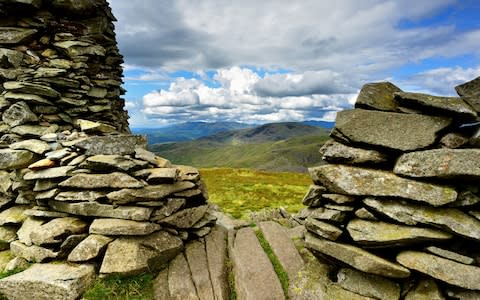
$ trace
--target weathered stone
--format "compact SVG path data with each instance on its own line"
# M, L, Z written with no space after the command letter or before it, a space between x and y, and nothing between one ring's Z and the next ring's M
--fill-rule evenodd
M14 256L21 257L25 259L30 262L43 262L47 260L53 259L58 257L58 252L42 247L34 245L28 246L18 241L13 241L10 245L10 251Z
M23 102L18 102L11 105L8 109L3 112L2 117L3 122L7 124L12 127L28 123L38 121L38 117L31 111L29 107L26 103L22 101Z
M138 159L146 161L156 166L157 166L157 162L155 153L151 152L140 147L136 147L138 148L135 148L135 158Z
M177 165L175 166L179 171L179 180L184 181L184 180L189 181L196 182L201 179L200 178L200 174L198 170L199 169L193 168L195 167L181 165ZM162 159L158 157L157 157L157 162Z
M372 198L368 198L364 200L364 204L381 213L397 221L410 225L417 225L418 223L430 225L444 229L461 236L479 240L480 238L480 221L470 216L455 208L436 208L411 204L403 203L393 200L380 200Z
M91 260L96 258L104 252L108 244L114 240L113 238L105 236L93 234L91 234L78 244L71 252L68 256L67 260L73 262L83 262Z
M78 147L87 151L84 153L87 155L131 155L135 153L135 147L140 146L146 145L145 137L141 136L125 136L119 135L113 136L97 136L88 138L75 143L74 146Z
M32 163L34 159L33 153L29 151L24 150L20 150L0 149L0 169L6 170L11 169L20 169L25 167Z
M219 225L215 225L210 232L205 238L205 243L209 273L212 284L213 292L215 296L214 299L225 300L229 299L229 289L227 275L228 277L227 264L227 233L225 229Z
M373 214L369 211L363 207L355 211L355 216L361 219L373 221L378 221L374 214Z
M164 184L147 186L140 189L124 189L107 194L107 198L114 203L119 204L124 204L136 202L153 201L158 201L167 196L176 192L179 192L191 188L192 188L196 185L191 182L182 181L172 184Z
M102 204L93 202L68 203L57 201L50 200L52 201L48 201L49 206L56 211L64 212L75 215L88 216L93 217L91 216L123 219L138 221L145 221L149 219L153 210L152 208L128 206L122 206L118 207L111 205Z
M161 270L157 276L154 280L153 285L153 293L154 299L168 300L172 300L171 299L169 288L169 283L168 278L169 270L168 266Z
M51 210L47 207L41 206L37 206L30 209L24 210L24 214L29 217L33 217L52 218L58 218L69 217L70 215L66 213L59 212Z
M303 204L310 207L316 207L321 205L322 203L322 194L328 191L325 187L316 185L310 185L309 189L305 195L302 201Z
M31 266L30 265L28 261L26 259L19 257L15 257L9 261L5 267L4 272L11 272L15 270L24 270Z
M386 223L378 221L370 221L358 219L352 219L346 227L353 240L359 244L369 246L395 246L426 241L439 241L451 239L452 235L439 230Z
M54 104L50 101L40 96L33 94L24 94L11 92L7 92L4 96L6 100L13 101L11 102L16 102L20 101L33 104L34 105L52 105ZM32 109L34 109L35 110L36 109L32 107Z
M475 260L473 258L459 254L455 252L450 251L433 246L431 246L424 249L431 253L440 256L460 263L467 264L469 265L474 264Z
M58 77L65 76L67 72L65 69L55 68L40 67L34 71L34 78L54 77Z
M445 293L449 298L461 300L479 300L480 298L480 291L474 291L460 288L452 286L451 286L446 289ZM443 300L446 298L441 298L441 300ZM430 299L436 299L434 298L427 298Z
M112 275L116 274L121 275L131 275L143 273L149 270L151 271L160 270L162 266L183 250L183 242L178 238L164 231L159 231L145 237L122 237L117 239L109 244L100 270L100 274L105 274Z
M284 294L279 280L268 258L262 248L252 228L243 228L237 231L231 257L233 261L235 278L235 287L238 299L284 299Z
M150 202L153 203L158 203L162 204L160 208L156 209L155 210L152 214L151 219L151 221L155 221L153 222L159 221L171 215L176 212L180 209L185 205L186 201L185 199L177 198L172 198L162 202ZM149 206L144 202L139 202L136 204L141 205Z
M0 171L0 193L7 194L10 190L12 186L12 182L10 178L10 174L8 172L1 170Z
M116 132L116 128L113 126L99 122L94 122L87 120L81 120L81 119L77 121L77 123L80 127L81 131L88 133L94 132L105 133L111 133ZM78 101L74 103L78 104Z
M30 234L31 241L36 245L40 246L61 243L69 235L82 233L87 231L88 226L85 222L78 218L72 217L65 217L63 218L57 218L50 221L40 226L33 230Z
M304 264L303 260L291 239L289 238L287 233L284 227L275 222L271 221L266 221L258 224L261 231L262 231L263 235L269 244L273 252L278 259L283 268L287 273L289 278L293 278L300 270Z
M371 150L351 147L340 143L333 140L330 140L323 145L320 149L320 154L322 155L322 159L330 163L338 163L358 165L359 164L378 164L388 162L389 156L385 154L375 150Z
M208 207L206 204L201 206L184 209L172 215L161 220L160 223L179 228L185 229L190 228L196 223L204 216L207 211Z
M130 176L126 174L118 172L114 172L109 174L77 174L67 179L59 184L59 186L69 188L95 189L102 188L140 188L144 186L141 182Z
M50 300L71 300L78 299L90 285L94 278L95 272L93 265L74 265L53 263L51 264L35 264L23 272L10 276L0 280L0 292L10 299L15 300L27 299Z
M322 194L322 196L323 198L331 201L337 204L343 204L355 202L355 199L356 201L358 197L353 196L349 195L335 194Z
M14 206L12 207L7 209L0 212L0 227L1 225L10 224L20 224L27 218L23 213L27 208L28 210L28 206Z
M85 233L81 234L77 234L69 235L60 245L58 256L59 259L66 259L69 253L82 241L87 237L88 237L88 233Z
M17 239L17 228L13 226L0 226L0 251L3 250L9 249L9 243Z
M310 217L308 218L307 218L305 223L305 227L308 231L327 239L334 241L338 239L338 238L343 232L342 230L335 226L325 222Z
M459 97L445 97L435 96L419 93L397 92L395 94L395 98L399 105L416 108L429 113L435 113L450 116L456 116L462 118L467 118L474 119L478 114L473 110L471 106L466 103Z
M60 178L69 176L71 171L75 169L75 167L71 166L63 166L61 167L57 167L39 170L31 172L25 174L23 178L25 180L51 179L56 178Z
M51 98L60 98L60 93L52 88L48 86L40 84L29 83L29 82L10 81L3 84L5 90L12 91L17 93L32 94L41 96L45 96Z
M117 155L96 155L87 158L80 166L86 168L95 170L106 171L117 170L125 172L129 172L137 170L141 168L146 167L147 163L143 161L134 160L123 156Z
M197 295L200 300L204 300L215 299L213 292L212 283L210 277L205 247L205 242L202 240L195 240L187 244L185 248L185 256L188 262L188 266L190 270Z
M396 111L397 104L394 98L394 93L403 91L393 84L389 82L379 82L377 83L370 83L363 85L357 98L355 103L355 107L358 108L370 109L384 111Z
M324 220L336 222L342 222L346 219L347 215L345 212L331 209L327 209L323 207L318 207L320 208L306 208L302 209L297 216L301 219L305 219L309 217L320 220Z
M478 77L468 82L466 82L455 87L456 92L461 96L480 96L480 77Z
M397 264L388 261L382 258L372 254L360 248L346 244L334 242L321 238L317 238L307 232L305 235L305 239L306 247L314 250L334 258L353 267L358 270L368 273L393 278L405 278L410 276L410 271L407 269Z
M445 282L449 284L472 290L480 290L480 281L477 279L480 278L480 267L472 266L463 264L433 255L416 251L403 251L397 255L397 261L405 267L418 271L434 278Z
M52 199L59 193L59 189L57 188L49 190L46 191L38 192L35 197L35 200L45 200Z
M70 202L87 201L91 202L101 200L99 199L105 198L107 193L102 191L64 191L66 192L61 192L57 195L55 196L55 200L59 201Z
M406 153L399 157L394 168L394 173L410 177L421 178L463 179L480 179L480 149L436 149L430 150Z
M28 166L29 169L33 171L35 171L52 168L56 166L58 164L54 161L46 158L37 161L29 165Z
M407 295L405 296L405 300L445 300L445 298L442 294L441 291L435 281L431 279L421 279L416 285L413 289L409 291Z
M453 132L449 133L448 133L441 138L439 142L443 147L453 149L459 148L465 145L469 142L469 137L463 134Z
M148 222L141 222L129 220L117 219L113 219L95 219L91 224L89 230L90 234L113 235L147 235L159 230L160 230L161 226L157 224Z
M472 192L468 190L463 190L458 193L458 195L457 200L453 202L448 204L449 207L458 207L471 206L476 204L480 202L480 197L476 195Z
M178 174L179 173L177 168L156 168L151 170L149 177L148 175L147 182L150 184L169 183L173 183L177 180Z
M33 37L37 32L38 31L34 29L30 29L15 27L0 27L0 44L6 45L10 45L19 44L23 42L25 42Z
M17 233L17 234L19 241L27 246L31 246L33 244L31 239L30 234L39 227L46 222L45 220L33 217L29 217L25 219Z
M170 294L171 299L199 300L195 286L192 277L188 264L182 252L170 262L168 270L168 287Z
M346 194L362 196L384 196L399 197L428 203L434 206L440 206L452 202L456 200L457 194L453 188L411 180L397 176L387 171L377 170L341 165L325 165L313 168L308 168L314 183L325 186L328 190L342 194Z
M34 153L39 154L41 155L50 150L51 150L50 146L45 142L39 140L33 139L28 139L30 140L25 140L11 144L9 147L10 149L19 150L27 150Z
M348 205L344 205L332 204L328 203L324 205L324 208L327 209L335 210L345 212L352 212L356 209L354 208L356 207Z
M331 134L336 139L361 145L368 145L402 151L411 151L428 147L435 143L439 131L450 125L452 119L445 117L441 117L412 114L393 113L355 109L342 111L337 113L336 121L336 125Z
M49 126L31 125L20 125L15 127L11 129L11 133L17 134L23 136L30 136L39 137L47 134L56 132L59 128L59 126L55 124L53 124Z
M390 280L376 275L368 274L353 269L343 268L337 272L337 281L340 286L345 289L364 296L371 297L375 299L400 299L400 285Z
M4 48L0 48L0 59L2 62L2 64L8 62L9 66L14 67L12 68L17 69L20 67L24 57L24 55L22 52L14 50ZM10 72L8 73L13 73L12 70L7 70ZM13 79L14 78L9 78L9 79ZM15 78L16 76L13 77Z

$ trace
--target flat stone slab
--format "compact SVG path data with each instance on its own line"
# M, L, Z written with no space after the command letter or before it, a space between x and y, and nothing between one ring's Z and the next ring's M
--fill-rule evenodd
M334 241L344 232L339 228L329 223L325 222L309 217L308 219L307 217L305 224L305 228L310 232L327 239Z
M111 170L116 170L125 172L129 172L134 171L147 166L148 164L147 162L133 159L119 155L95 155L87 158L80 166L86 168L94 170L106 171Z
M147 235L152 233L161 229L161 226L157 224L148 222L141 222L129 220L107 218L109 219L95 219L91 224L89 230L90 234L113 235Z
M125 136L121 135L111 136L97 136L91 137L77 142L73 145L80 148L86 150L85 154L90 156L91 155L131 155L135 153L135 148L138 146L142 146L146 147L146 141L144 136L127 135Z
M409 225L426 224L448 230L448 231L461 236L473 239L480 240L480 221L457 209L453 208L437 208L406 203L400 203L394 200L380 200L372 198L368 198L364 200L364 204L373 209L399 222Z
M287 232L284 227L275 222L271 221L266 221L264 222L260 222L258 225L263 234L283 268L287 273L290 278L294 278L298 272L303 266L304 262L293 242L289 237Z
M0 149L0 169L6 170L11 169L20 169L26 167L34 161L34 155L32 152L25 150Z
M54 264L35 264L24 271L0 280L0 292L5 295L8 299L17 300L31 299L46 300L73 300L78 299L94 279L95 271L93 265L80 265L60 264L56 263Z
M466 82L455 87L456 92L461 96L480 96L480 76L468 82Z
M232 256L234 267L236 295L240 299L252 300L263 299L284 299L285 297L279 280L270 261L266 255L257 238L252 228L243 228L237 231L232 252Z
M397 255L397 261L404 266L410 269L412 269L452 285L472 290L480 290L480 267L462 264L451 260L439 257L434 255L416 251L403 251Z
M460 118L467 118L474 119L478 114L473 110L471 106L466 103L459 97L448 97L434 96L421 93L399 92L395 92L395 98L399 105L421 110L427 113L435 113L450 116L455 115Z
M29 208L28 206L13 206L0 212L0 225L11 224L21 224L27 217L23 212Z
M305 239L306 247L325 254L349 265L358 270L368 273L393 278L406 278L410 276L410 271L407 269L399 265L386 260L357 247L346 244L334 242L321 238L317 238L307 232L305 235Z
M427 203L434 206L438 206L447 204L456 200L458 194L453 188L406 179L387 171L368 169L350 166L340 165L324 165L319 167L309 168L309 172L315 184L322 185L332 192L360 196L370 196L399 197Z
M359 219L353 219L348 224L346 228L354 241L359 244L369 246L395 246L427 241L439 241L451 239L453 237L451 234L438 230L427 228L409 226L393 224L379 221L371 221Z
M319 151L322 156L322 159L330 163L340 163L357 165L358 164L378 164L388 162L389 156L379 151L374 150L357 148L345 145L334 140L330 140L325 143L320 149Z
M397 105L394 98L394 93L403 91L393 84L389 82L379 82L377 83L368 83L363 85L357 98L355 104L355 108L360 108L377 110L384 111L396 111Z
M194 183L186 181L179 182L175 182L174 184L165 184L151 185L138 189L124 189L107 194L107 198L112 202L118 204L123 204L139 202L152 201L158 201L173 193L183 191L195 187Z
M87 223L80 219L75 217L65 217L63 218L57 218L39 226L30 233L30 237L33 244L40 246L53 244L57 244L63 242L68 235L77 234L86 232L88 227Z
M1 27L0 30L0 44L11 45L13 45L21 43L33 37L37 32L38 31L34 29L30 29L15 27Z
M36 84L27 82L13 81L7 81L9 82L4 82L3 87L4 85L5 90L14 92L19 93L32 94L49 97L50 98L59 98L61 94L57 91L50 87L42 84Z
M465 256L452 251L447 250L433 246L431 246L424 249L427 251L438 256L440 256L460 263L465 264L471 265L475 263L475 259L471 257Z
M229 299L230 295L228 281L227 258L227 231L223 226L215 225L209 234L204 238L209 272L215 299L224 300Z
M415 114L408 114L355 109L341 111L337 113L336 122L336 126L330 135L336 139L350 143L362 145L367 145L401 151L411 151L425 148L434 144L437 138L437 133L441 130L449 126L451 122L451 118L430 116Z
M14 256L23 258L30 262L42 262L51 259L57 258L59 253L47 248L42 247L34 245L28 246L18 241L14 241L10 243L10 251Z
M215 299L213 292L212 283L210 279L210 275L208 267L208 264L204 240L195 240L188 243L185 248L185 254L195 287L197 295L200 300L204 300Z
M9 147L10 149L19 150L27 150L37 154L43 154L51 149L50 145L48 143L38 140L32 139L28 139L30 140L25 140L11 144Z
M87 216L91 216L111 218L124 219L138 221L147 221L152 214L153 208L129 206L116 206L91 202L69 203L51 200L47 202L51 208L57 211L63 212L75 215Z
M51 179L58 178L66 177L70 175L70 172L74 170L76 168L73 166L60 166L62 167L57 167L39 170L30 172L25 174L23 178L25 180Z
M187 261L183 253L179 253L170 263L168 269L168 288L171 299L199 300L197 293Z
M108 244L114 240L113 238L105 236L95 234L91 234L82 241L72 250L68 256L67 260L73 262L82 262L90 260L98 257L106 248Z
M395 165L394 169L394 173L410 177L419 178L431 178L454 179L467 179L471 180L480 179L480 149L436 149L406 153L400 156Z
M178 228L185 229L192 228L197 222L201 220L206 213L208 209L208 205L199 206L185 209L184 209L177 212L170 216L158 221L162 224L164 224Z
M59 201L68 202L75 202L86 201L91 202L99 200L106 197L107 192L90 190L91 191L85 190L87 191L83 190L81 191L67 191L61 192L55 196L55 200Z
M107 188L140 188L145 185L139 181L131 176L127 174L118 172L113 172L108 174L77 174L61 182L59 186L63 187L72 188L92 189Z
M399 284L380 276L364 273L354 269L342 268L337 274L337 281L340 286L345 289L358 294L376 299L394 299L398 300L400 297L400 288Z
M445 298L442 293L434 279L423 279L418 281L414 288L407 293L404 299L407 300L444 300ZM458 298L461 299L463 298Z
M309 189L306 193L302 201L302 203L306 206L312 207L316 207L320 206L323 202L323 199L322 195L328 191L325 187L316 185L310 185Z

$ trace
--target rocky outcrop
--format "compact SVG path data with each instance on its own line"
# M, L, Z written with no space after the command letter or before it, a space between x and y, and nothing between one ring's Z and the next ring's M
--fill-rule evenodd
M444 299L448 296L457 299L478 298L480 265L478 248L480 244L480 222L479 215L480 191L477 186L479 176L478 149L479 78L456 87L460 97L443 97L402 91L390 83L376 83L364 85L353 109L339 112L331 136L334 140L326 143L320 151L327 164L309 169L313 184L302 201L307 207L296 216L304 222L306 230L305 245L321 260L332 266L331 275L336 273L336 285L359 296L377 299Z

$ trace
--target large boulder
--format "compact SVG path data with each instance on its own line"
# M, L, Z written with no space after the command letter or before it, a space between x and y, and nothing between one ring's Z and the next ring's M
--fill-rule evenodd
M335 128L330 135L336 139L350 143L367 146L384 148L399 151L411 151L425 148L434 144L437 138L437 133L450 125L451 119L446 117L428 116L416 114L407 114L364 110L362 109L355 109L337 112Z
M403 91L393 84L389 82L379 82L377 83L368 83L363 86L359 94L355 103L356 108L370 109L384 111L396 111L397 105L394 98L394 93Z

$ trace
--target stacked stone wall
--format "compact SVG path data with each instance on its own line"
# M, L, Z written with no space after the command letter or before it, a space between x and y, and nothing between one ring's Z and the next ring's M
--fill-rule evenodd
M321 259L328 261L333 268L331 276L342 287L361 296L379 299L476 299L480 297L480 171L479 126L480 77L455 88L460 97L444 97L405 92L388 82L366 84L359 94L354 109L338 112L335 125L331 133L332 139L321 148L320 152L327 164L309 169L313 183L302 202L307 206L298 216L304 220L307 231L305 239L306 246Z

